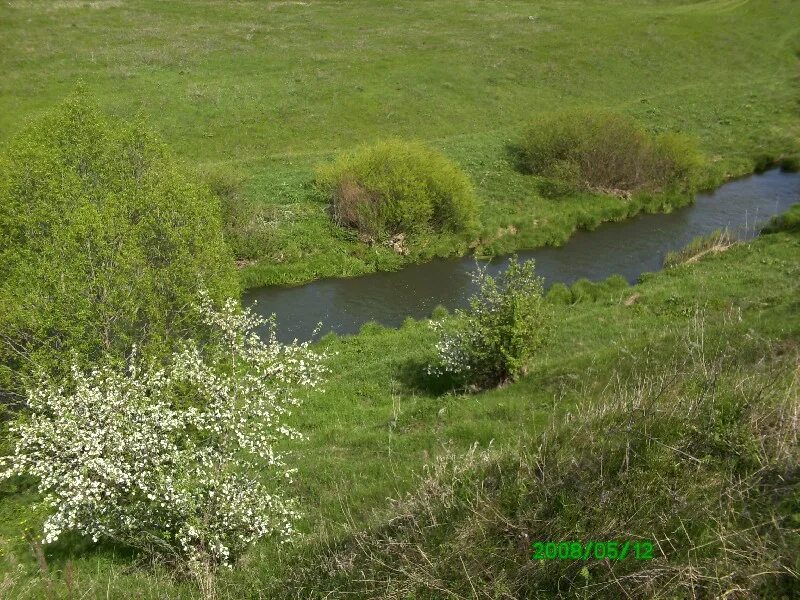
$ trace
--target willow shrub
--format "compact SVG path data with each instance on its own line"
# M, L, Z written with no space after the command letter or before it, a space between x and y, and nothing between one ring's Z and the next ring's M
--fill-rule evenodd
M103 354L121 358L131 345L164 352L165 342L196 333L197 316L185 309L203 286L216 301L238 292L231 256L223 238L219 201L174 160L166 146L139 121L128 123L107 121L81 90L11 140L0 156L0 364L3 373L0 389L19 390L19 376L39 368L51 374L63 373L68 363L90 364Z
M515 257L509 261L507 269L496 279L483 270L478 268L473 277L480 291L470 298L467 310L458 309L452 319L431 321L431 326L439 335L436 360L427 368L430 375L449 376L469 386L484 388L514 380L525 373L528 363L534 355L547 341L551 332L552 316L551 310L543 295L543 279L535 276L534 261L520 262Z
M362 233L378 239L400 233L474 233L477 228L477 201L471 182L465 173L445 156L418 143L398 140L388 140L343 155L333 162L317 169L315 182L317 187L331 203L333 217L339 225L356 229Z
M690 191L694 188L697 172L701 164L700 154L693 139L676 133L653 136L629 118L621 114L593 111L564 112L535 121L527 128L518 144L519 162L523 171L545 177L544 190L551 195L564 195L571 191L590 190L626 195L637 191Z

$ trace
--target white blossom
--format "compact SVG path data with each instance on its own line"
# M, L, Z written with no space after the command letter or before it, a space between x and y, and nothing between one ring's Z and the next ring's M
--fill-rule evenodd
M316 387L325 373L324 354L312 351L307 343L280 344L276 339L274 325L229 300L218 312L207 295L202 294L197 308L216 338L210 342L187 342L161 369L142 361L134 348L126 371L103 365L86 374L75 368L65 383L45 379L27 392L28 411L10 428L17 439L14 454L4 458L0 478L26 474L37 478L43 501L51 510L44 524L43 541L52 544L63 532L74 531L94 539L118 540L171 560L229 565L248 545L267 534L289 539L298 514L293 501L284 497L283 490L293 474L275 443L282 439L301 439L301 434L283 422L299 402L298 391ZM262 341L255 330L270 324L268 340Z

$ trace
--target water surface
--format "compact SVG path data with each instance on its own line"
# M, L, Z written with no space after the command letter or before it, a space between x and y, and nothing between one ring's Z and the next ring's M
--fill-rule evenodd
M762 223L800 200L800 175L773 170L765 173L727 183L712 193L698 195L694 204L668 214L640 215L621 222L604 224L593 231L578 231L564 246L541 248L517 252L521 259L535 259L538 273L544 277L547 287L556 281L570 284L583 277L596 281L621 273L631 284L644 272L660 270L666 252L681 248L696 237L727 227L745 238L753 237ZM298 287L267 287L248 290L243 297L244 305L251 305L256 300L256 310L261 314L277 314L279 339L309 339L317 323L323 322L322 334L332 331L342 334L356 333L365 322L375 321L388 326L398 327L406 317L426 318L438 304L451 308L463 306L474 291L470 275L476 265L475 257L468 256L459 259L439 260L407 267L399 271L378 273L353 278L323 279ZM496 274L506 266L506 258L497 258L485 263L490 273Z

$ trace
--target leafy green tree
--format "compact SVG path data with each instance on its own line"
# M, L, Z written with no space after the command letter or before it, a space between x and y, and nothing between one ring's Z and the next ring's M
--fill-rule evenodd
M0 155L0 388L7 394L19 393L20 378L40 369L54 376L75 360L85 365L104 355L121 358L134 343L152 352L167 352L167 341L183 338L197 325L197 316L185 308L195 299L198 288L206 288L213 299L220 300L237 292L235 271L222 234L219 202L174 160L166 146L139 121L124 123L107 120L80 89L56 109L31 124L12 140Z

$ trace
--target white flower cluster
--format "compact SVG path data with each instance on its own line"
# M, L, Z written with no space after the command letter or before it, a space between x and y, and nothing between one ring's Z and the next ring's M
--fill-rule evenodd
M282 423L298 402L297 391L317 386L325 372L324 354L311 351L307 343L279 344L271 327L268 341L261 341L255 330L268 322L229 300L218 313L207 295L202 295L198 308L213 333L211 340L187 343L163 368L144 366L134 350L126 371L104 366L86 374L74 368L70 379L60 384L45 379L27 394L28 411L12 428L17 440L14 455L4 458L5 469L0 478L26 474L36 477L45 502L52 510L44 526L44 542L53 542L65 531L122 541L170 560L229 565L248 544L270 533L285 539L293 534L294 506L280 492L292 475L275 443L282 438L298 439L302 435Z
M427 366L427 374L441 376L446 374L461 375L470 371L472 358L469 349L475 345L479 334L476 329L471 329L467 327L455 328L451 324L449 329L442 321L430 321L430 328L437 333L439 338L435 345L437 361Z

